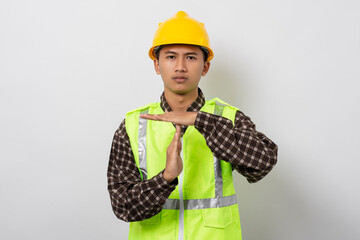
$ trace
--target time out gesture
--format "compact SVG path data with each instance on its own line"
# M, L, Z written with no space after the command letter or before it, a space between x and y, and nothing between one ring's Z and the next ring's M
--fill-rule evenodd
M144 119L159 121L171 122L178 125L184 125L188 126L190 125L194 125L197 116L197 112L177 112L174 111L170 112L166 112L163 114L141 114L140 117Z

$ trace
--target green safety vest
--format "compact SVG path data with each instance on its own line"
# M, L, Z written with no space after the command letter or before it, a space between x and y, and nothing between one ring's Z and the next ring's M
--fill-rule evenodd
M241 234L240 220L232 176L232 165L225 161L217 159L210 150L203 135L193 126L188 126L186 131L182 138L182 149L183 171L178 178L179 184L166 201L161 212L146 220L130 223L129 240L136 240L200 240L204 239L209 240L223 240L242 239ZM159 103L152 103L127 113L125 122L134 157L141 176L142 180L150 179L164 169L166 165L166 151L175 134L175 128L171 122L149 121L138 117L141 113L160 114L164 113ZM237 109L216 98L206 102L200 111L211 113L228 118L234 123L235 116Z

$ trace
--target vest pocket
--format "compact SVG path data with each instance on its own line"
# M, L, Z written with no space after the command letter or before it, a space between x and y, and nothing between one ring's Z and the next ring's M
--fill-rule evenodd
M139 220L140 225L144 226L153 225L159 224L161 219L161 213L159 213L154 216L150 218L140 221Z
M229 207L223 207L221 208L216 208L202 209L203 221L205 227L220 228L225 228L233 222L233 218L232 209Z

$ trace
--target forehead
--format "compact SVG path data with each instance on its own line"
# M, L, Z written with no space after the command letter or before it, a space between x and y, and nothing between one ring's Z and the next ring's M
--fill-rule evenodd
M202 52L199 46L190 45L178 44L173 44L171 45L167 45L162 48L161 48L160 52L165 52L163 53L169 52L179 53L177 54L185 53L194 52L199 54L202 53Z

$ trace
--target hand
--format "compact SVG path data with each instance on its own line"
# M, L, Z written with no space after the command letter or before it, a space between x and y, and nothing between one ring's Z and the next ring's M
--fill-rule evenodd
M173 139L167 149L166 161L166 165L165 169L163 173L163 178L169 183L173 181L177 176L179 176L183 169L183 163L180 154L182 146L180 141L181 129L180 125L176 125L176 131Z
M162 121L171 122L175 124L188 126L190 125L194 125L196 117L197 117L197 112L167 112L163 114L141 114L140 117L146 119L158 121Z

